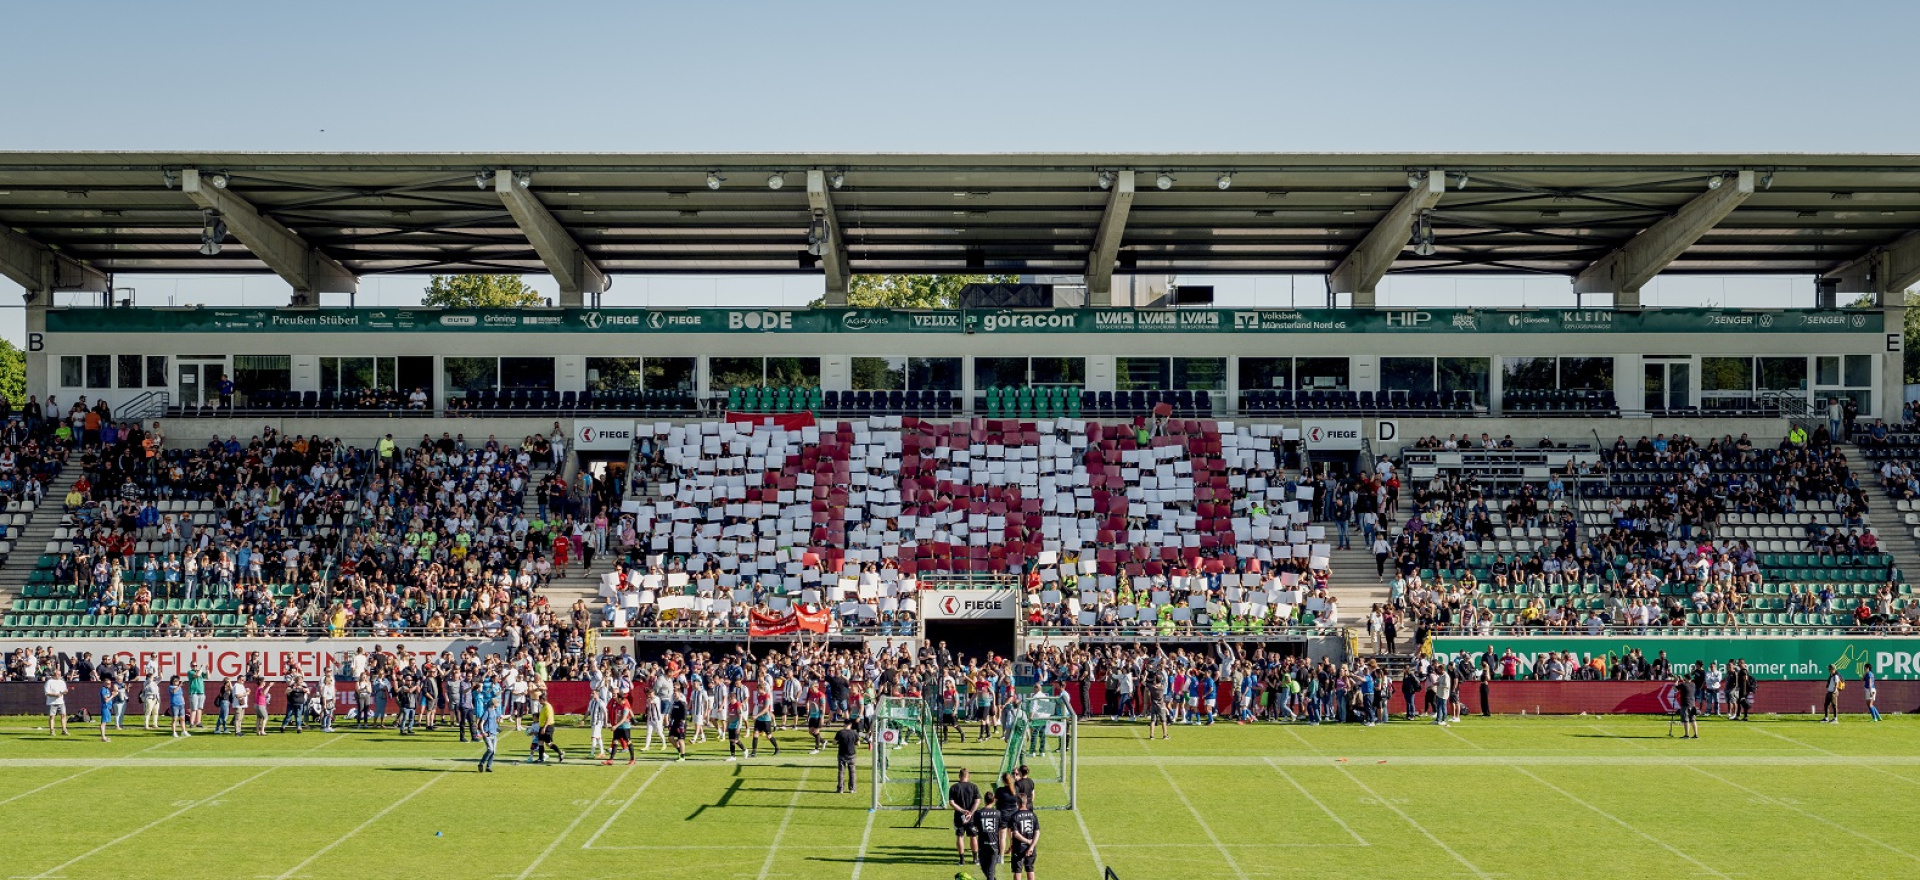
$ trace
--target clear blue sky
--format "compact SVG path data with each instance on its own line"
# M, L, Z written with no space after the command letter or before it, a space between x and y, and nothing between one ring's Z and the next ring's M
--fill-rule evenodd
M1920 115L1910 111L1920 4L1743 2L1475 3L1118 2L820 3L345 2L318 4L13 3L6 10L9 87L0 92L0 149L745 151L750 150L942 151L1779 151L1912 152L1920 148ZM805 301L818 282L621 282L665 300ZM285 289L273 278L215 284L198 279L137 278L143 300L278 301ZM393 304L414 296L417 279L384 279L366 294ZM1716 281L1669 287L1669 296L1718 298ZM1289 284L1278 278L1222 295L1271 295ZM18 338L18 310L0 314L0 333ZM1550 278L1525 292L1536 300L1558 296Z

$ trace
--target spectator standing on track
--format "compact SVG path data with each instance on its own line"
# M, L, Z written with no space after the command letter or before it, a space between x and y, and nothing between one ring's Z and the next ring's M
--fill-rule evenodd
M1823 696L1823 702L1821 723L1839 723L1839 707L1838 703L1841 690L1844 688L1844 682L1838 671L1837 665L1830 664L1826 678Z
M203 719L204 714L206 673L201 668L200 663L196 660L191 663L186 681L189 716L188 723L190 727L199 728L204 726Z
M1435 725L1447 726L1449 703L1452 692L1452 679L1445 663L1435 663L1429 678L1429 690L1434 707Z
M857 762L860 737L857 727L857 719L851 716L846 719L844 727L834 734L837 762L835 793L855 793Z
M1684 673L1675 672L1673 685L1677 707L1676 711L1682 726L1682 738L1698 738L1696 698L1695 682Z
M68 735L66 698L69 689L62 673L56 670L50 670L43 687L49 721L49 736Z
M172 737L177 738L192 735L187 729L187 705L184 682L181 676L175 675L170 680L168 688L168 712Z

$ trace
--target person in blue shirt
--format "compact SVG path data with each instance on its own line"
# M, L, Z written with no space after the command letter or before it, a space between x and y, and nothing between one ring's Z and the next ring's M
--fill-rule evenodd
M1203 672L1196 674L1194 687L1205 713L1205 719L1204 724L1209 726L1215 723L1217 711L1217 684L1213 675Z
M490 705L479 713L479 724L480 732L485 749L478 763L477 772L492 772L500 730L500 715L496 706Z
M1883 719L1877 707L1877 678L1870 663L1863 668L1862 679L1863 697L1872 722L1878 722Z

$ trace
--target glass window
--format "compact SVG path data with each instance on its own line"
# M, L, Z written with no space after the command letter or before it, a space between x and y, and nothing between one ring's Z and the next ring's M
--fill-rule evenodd
M102 389L111 387L112 357L107 355L86 355L86 387L93 389Z
M1295 360L1297 388L1305 390L1348 390L1350 381L1350 360L1345 357L1303 357Z
M1872 384L1872 355L1847 355L1845 357L1844 386L1851 388L1870 388Z
M375 371L375 359L371 357L349 357L339 359L339 387L350 393L356 393L362 390L378 387Z
M765 362L763 358L753 357L711 357L709 361L709 388L715 392L725 392L734 387L762 387L765 383Z
M234 355L233 382L238 391L249 394L261 391L291 391L292 378L291 355Z
M812 387L820 385L820 359L816 357L774 357L766 359L766 387L783 387L788 388Z
M595 392L619 389L638 389L642 387L642 359L637 357L589 357L585 359L587 388Z
M392 391L397 389L397 373L398 357L380 357L375 359L377 366L377 373L374 386L382 390Z
M1593 391L1611 391L1613 387L1613 357L1564 357L1559 359L1559 374L1560 388L1566 390Z
M1173 358L1173 388L1180 390L1226 391L1227 360L1223 358Z
M320 380L320 389L322 393L339 392L339 357L323 357L319 360Z
M484 390L493 390L498 387L499 369L499 359L494 357L447 357L442 360L446 387L449 397L471 397Z
M695 391L697 359L692 357L661 357L644 359L644 382L647 389L691 393Z
M164 356L147 356L145 384L150 388L166 388L168 384L168 358Z
M1435 390L1434 369L1435 359L1428 357L1381 357L1380 362L1380 384L1382 388L1391 391L1403 391L1429 394Z
M1242 391L1276 389L1284 390L1292 388L1292 358L1253 358L1243 357L1238 359L1239 387Z
M1014 387L1027 385L1028 379L1028 363L1026 358L988 357L975 357L973 361L974 367L974 385L976 389L984 389L992 387Z
M518 389L550 391L555 389L555 374L554 357L501 357L500 362L500 387L504 389Z
M1555 358L1517 357L1503 358L1503 387L1506 392L1554 390L1557 386L1557 364Z
M60 372L60 386L77 388L82 386L84 382L84 373L83 358L79 356L61 356L59 360Z
M1835 386L1840 384L1841 360L1840 356L1817 356L1815 360L1815 383L1822 386Z
M851 386L853 390L906 390L908 369L906 357L852 357L851 362Z
M1703 393L1751 392L1753 388L1753 360L1748 357L1720 357L1702 356L1701 361L1701 380Z
M116 357L117 365L117 387L125 389L138 388L142 387L144 376L144 364L142 355L121 355Z
M1488 400L1490 389L1490 359L1481 357L1442 357L1437 359L1437 390L1450 401L1456 392L1470 392L1474 405L1484 405Z
M908 388L915 390L961 391L962 359L957 357L918 357L907 360L907 372Z
M1029 381L1035 385L1061 385L1084 386L1086 381L1086 368L1085 359L1080 357L1036 357L1031 359L1031 372Z
M1760 357L1758 361L1758 391L1803 391L1807 389L1808 371L1807 357Z
M1116 362L1115 388L1121 391L1144 390L1166 390L1169 386L1170 358L1156 357L1117 357Z

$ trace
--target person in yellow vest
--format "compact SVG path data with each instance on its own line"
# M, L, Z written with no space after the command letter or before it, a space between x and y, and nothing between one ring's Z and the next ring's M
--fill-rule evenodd
M377 452L382 461L390 463L393 459L397 448L395 443L391 434L389 433L380 440L377 445Z

